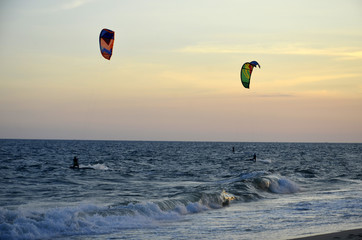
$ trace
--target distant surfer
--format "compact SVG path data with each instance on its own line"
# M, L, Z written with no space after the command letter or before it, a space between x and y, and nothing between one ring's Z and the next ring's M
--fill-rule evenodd
M232 152L235 153L235 147L233 145L232 150Z
M73 164L72 168L79 168L78 158L75 156L73 159Z
M252 161L256 162L256 154L254 152L253 158L250 160L254 160Z

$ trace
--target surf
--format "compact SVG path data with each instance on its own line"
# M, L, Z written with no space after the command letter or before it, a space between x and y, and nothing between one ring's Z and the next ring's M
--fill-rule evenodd
M92 164L84 165L80 164L79 167L70 166L69 168L72 169L78 170L76 169L84 170L88 169L99 170L111 170L104 164Z
M156 228L165 221L180 221L184 215L201 213L202 212L221 208L225 206L225 201L229 202L237 198L235 196L225 191L218 191L213 193L197 192L190 194L183 195L181 199L166 199L162 201L157 201L133 202L126 204L100 205L92 204L81 204L74 206L70 206L42 208L38 208L34 206L29 206L11 210L7 209L0 209L0 219L3 221L0 224L0 239L33 239L60 238L72 236L93 235L99 235L107 233L118 232L123 229Z
M290 194L299 192L301 190L298 184L291 180L285 177L275 174L271 174L273 175L268 175L260 177L254 179L255 186L259 189L265 190L271 192L271 193L282 194Z

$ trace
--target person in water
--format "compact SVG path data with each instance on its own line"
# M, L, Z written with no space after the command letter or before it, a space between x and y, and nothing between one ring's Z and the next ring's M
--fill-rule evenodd
M254 152L253 159L252 159L255 163L256 161L256 154Z
M73 159L73 168L79 168L78 158L75 156Z

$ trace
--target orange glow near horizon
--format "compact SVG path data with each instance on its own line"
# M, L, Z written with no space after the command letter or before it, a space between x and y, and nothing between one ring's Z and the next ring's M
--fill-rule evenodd
M70 1L44 4L36 3L29 4L25 1L1 3L1 29L2 33L0 57L0 138L46 138L77 139L236 141L285 141L362 142L362 27L361 2L351 0L341 4L336 1L313 1L313 10L309 8L312 1L276 2L263 1L256 6L233 0L200 2L184 1L179 3L163 0L152 1L109 1L106 13L101 1ZM105 27L114 30L116 34L112 59L106 62L99 53L99 31ZM250 90L242 87L240 80L240 70L242 63L257 60L262 67L253 70ZM241 7L249 9L241 16L239 11Z

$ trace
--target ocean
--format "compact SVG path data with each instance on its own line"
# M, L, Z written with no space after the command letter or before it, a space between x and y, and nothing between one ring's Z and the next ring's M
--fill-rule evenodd
M76 240L115 239L284 239L362 227L362 144L344 143L272 143L202 142L109 141L47 140L10 140L2 139L0 145L0 239L72 239ZM74 156L78 156L80 169L70 169ZM257 158L256 162L251 160L255 152Z

